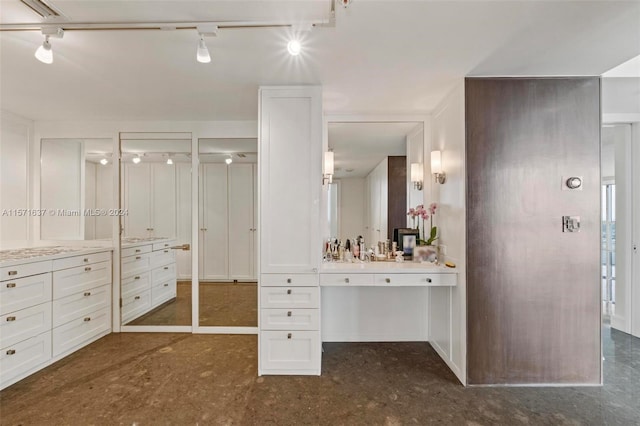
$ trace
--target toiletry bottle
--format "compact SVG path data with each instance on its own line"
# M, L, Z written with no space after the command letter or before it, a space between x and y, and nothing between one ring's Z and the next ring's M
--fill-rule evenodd
M361 237L360 242L360 260L365 260L366 252L366 248L364 240L365 239Z
M360 247L358 243L357 242L357 238L356 240L353 247L353 256L356 260L357 259L360 257Z

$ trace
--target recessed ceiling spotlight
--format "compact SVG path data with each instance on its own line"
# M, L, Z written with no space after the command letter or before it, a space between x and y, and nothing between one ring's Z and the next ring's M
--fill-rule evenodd
M106 158L102 158L100 161L100 165L101 164L104 166L108 164L108 160Z
M141 158L139 154L137 155L139 156L134 157L132 160L133 163L135 164L139 164L141 162Z
M230 165L233 161L232 157L230 155L229 157L225 159L225 163L228 165Z
M197 61L200 63L210 63L211 61L211 57L208 49L205 43L204 38L201 34L199 42L198 40L197 55Z
M289 41L287 45L287 49L289 53L293 56L298 56L301 52L302 47L300 41L296 39L292 39L294 40Z

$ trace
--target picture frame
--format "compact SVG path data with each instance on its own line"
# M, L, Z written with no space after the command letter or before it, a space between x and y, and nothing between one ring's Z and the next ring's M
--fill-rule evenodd
M411 260L413 257L414 250L420 237L419 230L410 228L394 228L394 239L397 243L399 251L403 251L403 258Z

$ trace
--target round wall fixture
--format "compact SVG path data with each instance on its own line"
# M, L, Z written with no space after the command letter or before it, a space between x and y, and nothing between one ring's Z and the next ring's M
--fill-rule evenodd
M566 180L566 186L571 189L577 189L581 187L582 185L582 179L579 177L571 177Z

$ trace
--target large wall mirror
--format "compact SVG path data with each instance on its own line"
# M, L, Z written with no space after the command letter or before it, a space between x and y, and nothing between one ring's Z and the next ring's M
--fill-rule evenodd
M199 325L217 327L257 327L257 304L257 139L230 139L199 139L200 182L199 188Z
M191 263L191 168L191 133L120 133L121 162L120 171L120 201L123 212L121 219L122 232L121 245L121 325L134 326L192 326Z
M114 199L113 156L113 141L109 139L100 139L85 138L81 139L41 139L40 174L40 208L46 210L46 214L40 217L40 240L110 240L112 236L112 214L117 205Z
M423 203L422 191L415 188L411 181L411 163L423 164L424 129L423 122L328 122L328 148L334 152L334 173L332 182L328 189L328 206L327 217L331 238L343 241L361 236L365 239L366 246L370 247L381 241L393 238L393 228L404 228L408 226L407 215L408 208Z

